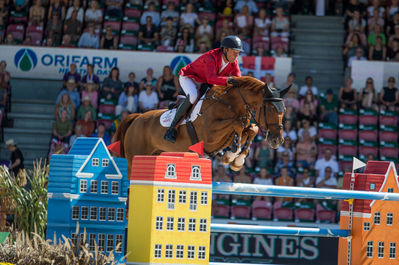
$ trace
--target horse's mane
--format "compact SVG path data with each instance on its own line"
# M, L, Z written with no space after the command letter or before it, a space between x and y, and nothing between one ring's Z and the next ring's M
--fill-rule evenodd
M235 89L239 87L248 90L253 91L257 91L264 88L264 82L261 81L253 77L249 76L244 76L240 77L233 77L239 82L239 86L235 87L230 86L232 85L222 86L215 86L210 89L211 92L215 92L218 95L222 94L227 91L231 89Z

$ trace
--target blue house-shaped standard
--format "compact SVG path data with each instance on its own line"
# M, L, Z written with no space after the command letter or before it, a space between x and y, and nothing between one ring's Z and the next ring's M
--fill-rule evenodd
M78 138L67 155L52 155L50 164L48 195L47 239L54 239L54 233L58 242L64 236L76 242L83 239L84 231L86 231L86 241L89 245L90 250L95 250L95 241L99 250L107 253L113 250L116 261L124 256L125 248L125 231L127 227L126 210L129 182L127 175L127 163L125 158L113 158L110 154L101 138ZM76 233L77 222L79 222L79 232Z

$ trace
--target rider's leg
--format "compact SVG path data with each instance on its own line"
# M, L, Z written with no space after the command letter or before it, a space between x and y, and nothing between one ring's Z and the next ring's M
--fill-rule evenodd
M176 127L180 121L185 115L197 98L198 94L196 86L192 79L186 77L180 76L179 79L181 86L187 97L184 101L179 107L176 112L176 114L170 126L166 132L164 136L164 139L174 143L176 140Z

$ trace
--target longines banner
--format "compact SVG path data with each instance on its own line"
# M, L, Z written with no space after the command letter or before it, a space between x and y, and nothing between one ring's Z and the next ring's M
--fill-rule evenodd
M210 260L214 262L249 263L282 265L287 264L307 265L312 264L337 265L338 238L306 237L279 236L265 235L242 234L222 233L211 233L210 256Z
M55 48L41 47L19 46L1 46L0 53L1 60L5 60L8 65L7 69L14 78L46 79L61 80L65 72L67 72L71 64L76 63L78 72L82 75L85 75L87 63L95 65L95 72L102 80L107 76L113 67L119 67L121 80L126 82L129 72L135 72L138 80L145 76L147 68L154 68L154 76L158 77L162 74L162 70L165 65L170 65L176 75L182 67L199 57L199 54L186 54L146 52L111 50L82 49L72 48ZM291 70L291 58L276 58L268 73L273 75L277 86L282 84ZM262 68L265 63L257 63L258 60L253 59L253 63L247 63L249 69L243 69L245 73L252 71L258 79L264 72ZM240 59L241 64L242 66L242 59Z

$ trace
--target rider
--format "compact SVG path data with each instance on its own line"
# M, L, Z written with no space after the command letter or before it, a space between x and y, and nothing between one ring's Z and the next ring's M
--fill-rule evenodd
M164 135L164 139L174 143L176 140L176 127L180 121L195 102L198 96L198 92L197 83L206 83L212 85L226 85L230 84L234 86L237 85L237 81L230 76L234 76L240 77L241 73L238 64L237 59L239 55L243 50L241 40L236 36L231 35L224 38L221 43L221 47L208 51L191 63L181 69L179 75L179 81L182 88L186 95L186 98L177 110L176 114L170 126Z

